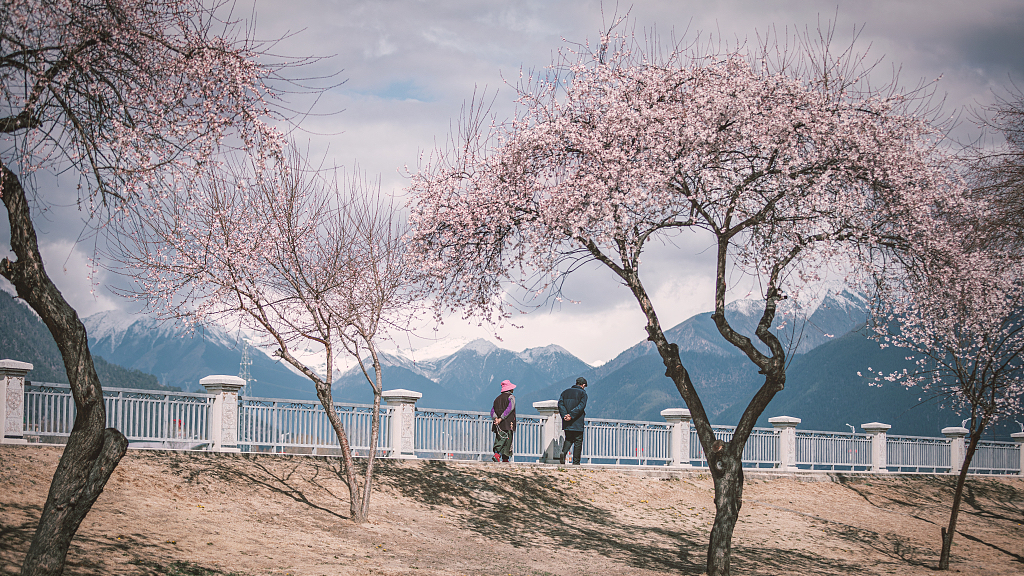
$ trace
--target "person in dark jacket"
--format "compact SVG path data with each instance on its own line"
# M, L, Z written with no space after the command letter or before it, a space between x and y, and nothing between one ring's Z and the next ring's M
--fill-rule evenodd
M508 462L513 452L513 440L516 424L515 399L513 395L513 390L516 386L510 381L506 380L501 383L501 394L494 400L490 414L493 421L492 430L495 434L495 439L493 447L493 461L499 461Z
M570 448L573 448L573 464L579 465L581 461L585 421L585 410L587 402L587 394L585 390L587 386L586 378L578 377L574 386L562 392L558 402L558 407L562 422L562 426L565 436L559 460L561 464L565 464L566 457Z

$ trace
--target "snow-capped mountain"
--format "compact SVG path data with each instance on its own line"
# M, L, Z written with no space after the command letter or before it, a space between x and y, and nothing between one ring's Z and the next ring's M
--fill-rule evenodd
M684 405L664 370L660 357L643 341L602 366L590 368L557 345L512 352L485 341L449 340L439 341L424 350L395 350L385 354L385 388L407 388L424 394L417 406L487 411L502 379L514 381L521 413L533 413L532 401L553 399L580 374L590 380L588 416L661 421L660 410ZM775 328L805 353L792 355L785 389L777 395L758 423L767 427L767 417L785 415L803 418L803 429L838 430L847 422L881 421L893 425L893 433L935 436L942 427L958 423L961 417L947 409L919 402L920 391L899 386L875 387L857 373L871 366L888 373L910 365L901 349L881 349L864 330L848 330L862 322L867 310L864 299L843 289L826 292L815 298L804 295L792 298L805 321L798 331L796 322L779 322ZM238 374L240 353L233 334L216 328L184 336L177 327L140 317L108 312L85 318L95 356L155 375L164 384L197 391L199 378L212 374ZM747 359L728 348L707 314L699 314L666 331L680 346L682 359L714 423L734 424L763 378ZM36 367L31 376L38 381L63 381L52 376L64 370L54 343L38 318L21 303L11 300L1 312L9 357L32 362ZM252 395L290 399L314 399L312 384L253 348L251 372L255 379ZM762 310L755 300L731 303L727 313L733 326L750 334ZM337 382L338 400L369 401L370 389L360 375L350 372ZM993 428L1001 441L1017 429L1011 421L1009 427ZM57 361L48 362L43 351L48 345ZM29 330L29 324L40 324L39 330Z
M591 399L586 412L596 417L648 420L658 420L660 410L669 407L683 407L682 401L670 380L664 376L665 368L653 344L644 340L627 349L611 360L583 374L591 384L587 389ZM713 419L740 400L746 401L761 382L753 364L721 336L709 312L696 315L665 331L668 340L678 345L683 362L702 397L705 409ZM868 304L863 297L838 284L827 284L781 302L773 329L791 356L807 353L855 329L867 320ZM743 299L726 304L726 317L733 329L748 336L758 348L766 349L753 334L764 310L763 300ZM556 398L560 390L572 384L569 378L524 397L523 403Z
M817 291L805 293L804 299L787 299L780 304L775 319L773 329L790 354L807 352L850 331L865 322L868 316L868 302L863 296L851 292L843 285L827 284ZM678 344L680 352L704 353L721 356L735 356L741 353L721 336L711 317L711 312L696 315L665 331L668 341ZM727 303L725 315L733 329L750 337L759 348L765 349L753 334L764 310L764 301L757 299L743 299ZM640 357L657 353L653 344L645 339L594 370L600 375L608 374Z
M180 326L137 315L130 315L117 311L106 311L84 318L83 323L86 327L92 352L114 363L156 375L161 384L180 387L184 390L200 391L199 379L212 374L237 375L240 367L241 349L237 337L218 327L205 327L192 333L186 333ZM279 398L312 399L316 396L311 382L287 369L283 363L271 358L258 348L253 347L250 353L251 362L250 373L254 380L248 393L255 396Z
M385 388L403 388L415 390L424 394L419 405L440 408L487 410L494 396L500 392L500 382L507 378L517 385L516 392L521 395L540 389L569 376L576 376L592 368L558 345L527 349L519 353L498 347L485 339L476 339L465 344L453 353L428 360L418 353L410 355L421 359L413 361L409 356L396 354L383 354ZM358 402L367 402L372 399L371 390L358 369L351 369L336 381L335 398Z
M392 354L402 356L413 362L430 361L449 356L455 353L470 343L473 339L454 337L452 338L440 339L424 347L413 349L405 349L397 348L389 352Z
M556 344L514 352L482 339L469 341L448 338L421 349L395 349L383 352L385 389L405 388L423 393L420 407L487 410L503 379L513 380L524 412L532 412L531 402L556 398L559 391L581 374L590 380L594 416L658 419L657 412L667 405L679 405L678 392L665 385L664 368L650 341L639 342L600 367L591 367ZM197 391L199 378L212 374L238 374L241 352L235 336L217 327L184 336L179 327L137 316L107 311L84 319L94 351L112 362L156 375L162 383ZM714 415L728 408L758 380L749 362L720 336L708 312L694 316L665 332L670 340L678 344L697 385L707 394L706 409ZM793 354L804 353L841 336L865 321L868 308L864 299L840 286L828 286L815 292L808 291L782 303L773 328ZM251 372L256 381L250 394L265 397L307 399L316 397L310 382L258 348L253 348ZM372 402L372 391L357 366L336 365L335 397L336 401ZM733 328L752 337L763 310L763 302L753 299L730 302L725 313ZM316 368L317 354L310 352L307 359Z
M482 339L472 341L453 339L440 341L421 349L380 352L385 366L385 385L386 389L407 388L423 393L425 405L444 408L481 409L489 403L501 380L511 379L521 392L545 386L570 374L582 373L591 367L556 345L513 352ZM199 391L198 379L211 374L238 374L241 352L239 337L213 325L189 334L179 325L109 310L84 319L93 352L121 365L156 375L161 383ZM258 347L252 347L250 353L252 363L250 371L254 381L248 393L254 396L278 398L312 399L316 396L310 381ZM372 392L355 363L341 357L335 368L340 369L335 400L363 402L372 402ZM295 350L295 354L315 369L323 369L321 354L314 351Z

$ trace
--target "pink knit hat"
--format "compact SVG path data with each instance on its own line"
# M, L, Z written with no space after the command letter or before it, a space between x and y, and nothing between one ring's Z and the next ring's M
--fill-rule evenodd
M516 385L512 383L512 382L508 380L504 380L501 384L501 392L504 392L509 391L517 387L516 386Z

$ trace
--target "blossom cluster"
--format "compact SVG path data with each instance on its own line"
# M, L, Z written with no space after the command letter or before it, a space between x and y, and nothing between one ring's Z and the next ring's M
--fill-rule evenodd
M1019 414L1024 396L1024 264L1013 250L979 240L978 218L985 218L986 208L983 202L969 200L961 203L961 212L943 222L946 228L941 236L946 242L914 242L900 266L889 266L875 276L879 292L875 329L883 345L905 348L916 369L889 373L875 371L874 382L899 382L906 386L920 386L929 396L943 398L957 408L966 408L972 419L972 430L981 429L998 420Z
M272 124L276 118L271 105L276 96L270 85L280 68L260 61L261 46L247 38L241 23L219 21L216 7L197 0L112 0L101 2L14 0L4 3L0 34L0 115L6 116L2 163L20 174L23 181L34 171L48 169L77 176L82 205L91 217L104 208L130 214L136 201L182 188L197 170L217 160L224 149L239 148L278 152L284 141Z
M814 277L819 266L857 261L870 267L876 259L872 250L896 238L930 233L914 222L929 218L928 207L955 185L944 165L941 132L916 110L911 95L860 88L863 71L826 62L802 68L779 64L736 50L711 55L677 50L664 55L623 37L609 38L599 51L563 51L561 63L518 87L518 114L508 122L483 125L458 145L431 155L412 178L412 255L445 306L490 319L508 315L516 305L507 298L507 284L546 293L568 269L566 261L594 257L629 275L636 272L645 243L692 227L713 232L723 255L749 272L795 283Z

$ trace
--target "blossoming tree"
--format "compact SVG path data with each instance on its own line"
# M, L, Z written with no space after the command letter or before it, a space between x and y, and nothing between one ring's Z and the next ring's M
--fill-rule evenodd
M261 335L275 354L311 380L340 445L349 492L351 517L360 524L368 519L379 430L383 375L377 347L389 328L401 328L414 307L404 251L404 223L398 220L393 205L357 174L345 189L305 161L293 145L282 158L264 163L235 163L230 171L212 170L190 194L177 194L139 207L134 224L111 245L111 258L123 265L120 272L133 278L134 286L126 294L143 302L159 316L200 324L208 322L239 323ZM374 393L370 437L357 439L366 443L368 455L361 479L357 472L350 437L333 401L331 388L339 354L347 354L355 360ZM311 365L309 353L324 357L324 365Z
M966 193L947 195L932 212L941 232L912 238L903 253L906 257L875 274L880 289L874 327L883 344L904 348L916 362L917 370L878 375L875 379L917 386L933 397L941 398L970 415L965 421L970 439L961 462L951 462L952 470L959 470L948 525L943 528L939 568L949 570L951 549L967 474L985 430L1000 420L1020 414L1024 392L1024 261L1020 258L1021 146L1021 105L1019 100L1000 100L994 125L1007 136L1003 149L973 154Z
M1000 419L1020 414L1024 391L1024 268L1016 258L993 250L961 252L945 251L925 257L882 297L883 311L876 326L888 344L906 349L917 365L917 370L885 375L884 379L901 382L907 386L919 386L932 396L943 398L969 415L965 421L970 439L961 462L950 462L958 474L948 526L943 528L939 569L948 570L952 543L966 477L984 431Z
M971 159L971 184L976 196L990 202L992 209L984 235L999 246L1010 246L1019 253L1024 249L1024 92L1015 87L1005 95L999 96L994 104L985 107L976 115L982 128L994 132L1003 138L1003 145L994 147L977 147Z
M85 328L48 276L39 250L30 197L41 204L65 202L77 183L78 205L84 220L103 226L109 215L131 211L138 199L161 191L163 183L178 180L214 160L227 143L273 151L280 137L266 124L273 96L266 83L281 71L273 65L256 63L261 47L248 38L246 28L217 18L219 6L192 0L150 1L8 0L0 10L0 184L10 224L12 257L0 262L1 273L47 325L62 355L78 414L58 467L21 573L26 574L61 574L71 539L126 450L127 442L119 431L107 428L102 390L90 356ZM66 196L40 186L55 180L42 173L59 173Z
M566 47L545 76L527 79L518 89L519 112L510 122L487 125L485 116L471 113L457 144L430 156L412 178L412 253L443 310L464 309L469 315L498 321L518 305L507 296L515 287L546 295L557 291L561 280L583 261L599 261L632 293L646 321L645 329L690 412L714 480L716 513L706 557L709 575L729 574L731 539L742 501L744 447L759 415L786 383L786 350L772 330L779 302L832 260L852 269L861 255L897 245L919 215L911 207L940 193L945 181L935 144L942 136L924 119L916 98L893 89L873 89L865 82L863 61L846 52L832 55L828 43L803 38L789 54L774 44L708 53L705 43L663 50L650 41L645 48L631 38L605 35L597 49ZM715 255L714 321L722 337L743 353L765 377L727 442L716 438L698 393L675 345L667 340L643 277L641 255L651 242L669 243L684 230L705 231ZM736 332L726 315L727 281L735 266L758 277L765 308L753 336Z

